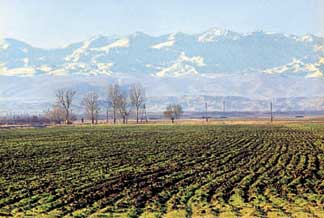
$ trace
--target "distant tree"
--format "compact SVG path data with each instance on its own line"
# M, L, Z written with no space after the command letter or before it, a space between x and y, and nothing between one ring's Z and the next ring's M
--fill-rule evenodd
M64 121L65 117L65 110L61 107L57 105L54 105L53 108L46 113L46 117L50 120L50 122L57 124L60 124Z
M174 104L174 109L175 119L179 119L183 113L183 110L181 105L177 104L175 106Z
M130 87L129 93L131 104L135 107L136 111L136 123L139 123L139 111L141 107L145 101L145 90L143 86L141 84L137 83L138 84L132 84Z
M170 106L169 104L164 112L164 116L171 119L172 121L173 124L175 119L179 119L182 114L183 114L183 110L181 105L177 104L170 104Z
M91 92L93 93L88 93L84 98L82 102L83 106L84 105L86 113L89 119L91 119L91 123L94 124L96 120L96 124L97 123L97 119L98 113L100 109L98 100L99 98L99 96L95 93Z
M112 105L111 106L113 110L113 119L114 125L116 122L116 112L117 114L118 105L120 100L119 99L122 94L121 95L121 90L119 85L117 84L110 84L108 88L108 105Z
M165 111L164 112L164 116L167 118L172 120L172 124L174 121L174 116L171 105L168 105Z
M131 105L128 96L126 92L122 93L121 92L117 99L117 107L123 120L123 123L126 124L128 120L128 117L131 111Z
M70 124L71 123L70 118L71 108L74 96L75 96L76 92L77 91L61 89L59 90L57 90L56 95L57 100L57 104L65 111L65 122L66 124Z

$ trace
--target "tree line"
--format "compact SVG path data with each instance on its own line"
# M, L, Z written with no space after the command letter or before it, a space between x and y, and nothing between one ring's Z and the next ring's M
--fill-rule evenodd
M137 125L140 121L140 117L142 113L141 122L143 121L143 114L146 114L146 92L144 87L139 83L130 84L125 90L118 84L110 84L107 90L106 108L106 122L109 122L109 111L112 111L112 119L114 124L116 124L118 115L122 120L122 124L127 124L130 114L134 112ZM52 122L59 123L63 121L67 124L71 124L77 118L72 112L73 103L76 95L76 90L66 89L60 89L55 92L56 101L51 110L47 111L47 116ZM94 124L98 123L98 118L99 114L103 108L98 94L94 92L89 92L83 97L80 105L83 109L87 118ZM182 115L183 111L181 105L177 104L169 104L164 111L164 117L171 119L172 123ZM84 122L84 118L82 118L80 122ZM147 123L147 116L145 116L145 120Z

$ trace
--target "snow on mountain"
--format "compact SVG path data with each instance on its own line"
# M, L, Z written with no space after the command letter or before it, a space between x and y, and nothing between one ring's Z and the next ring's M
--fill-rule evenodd
M204 59L203 58L199 56L195 56L191 57L186 56L184 52L182 52L179 56L176 62L170 66L164 68L155 74L156 76L161 77L177 77L192 76L199 75L199 73L195 67L201 67L205 65L204 63Z
M1 72L2 70L2 75L7 76L34 76L36 71L35 70L34 68L30 67L22 67L13 69L9 69L4 67L5 68L0 68Z
M323 78L323 73L317 70L318 71L315 71L307 75L306 78Z
M0 50L5 50L10 46L4 41L6 40L0 40Z
M278 74L288 72L292 72L297 73L295 72L300 72L304 66L305 65L301 60L293 59L293 61L285 65L268 69L264 70L265 73L272 74Z
M113 37L95 36L97 37L92 37L92 38L83 42L81 46L73 51L72 54L69 55L65 57L66 62L67 61L78 62L80 59L82 55L86 54L91 51L94 50L103 49L103 51L106 51L102 48L108 47L107 46L115 40L119 41Z
M191 57L186 56L184 52L182 52L179 57L178 60L184 62L189 62L195 64L197 66L201 66L199 67L205 66L204 60L203 57L199 56L195 56Z
M165 68L162 70L156 73L156 76L161 77L175 77L194 76L199 74L195 68L195 67L192 66L184 63L183 62L179 62L174 64L169 67Z
M159 49L167 47L172 47L175 43L175 41L173 40L168 40L170 41L163 42L152 46L152 48Z
M100 48L94 49L92 50L98 51L102 51L109 52L110 49L117 48L128 47L129 45L129 40L127 39L120 39L110 44Z
M305 35L303 36L299 38L298 37L298 41L307 42L313 42L314 41L314 37L311 35Z
M240 34L227 30L216 28L212 28L197 37L199 42L208 43L217 41L219 39L224 38L228 39L235 40L239 39L241 36Z

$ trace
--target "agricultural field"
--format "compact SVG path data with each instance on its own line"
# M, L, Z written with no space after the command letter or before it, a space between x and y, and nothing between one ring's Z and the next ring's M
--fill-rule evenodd
M31 217L169 217L296 217L324 217L324 126L316 125L275 126L267 125L160 125L124 126L70 127L31 129L0 130L0 216Z

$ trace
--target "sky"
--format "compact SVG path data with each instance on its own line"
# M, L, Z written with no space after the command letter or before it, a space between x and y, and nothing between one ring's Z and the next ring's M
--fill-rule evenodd
M324 0L194 0L66 0L0 0L0 38L15 38L29 43L38 47L49 48L60 47L70 43L84 40L96 35L125 35L140 31L152 35L160 35L174 32L197 33L203 32L212 27L218 27L244 33L254 31L278 32L298 35L307 34L324 35Z

